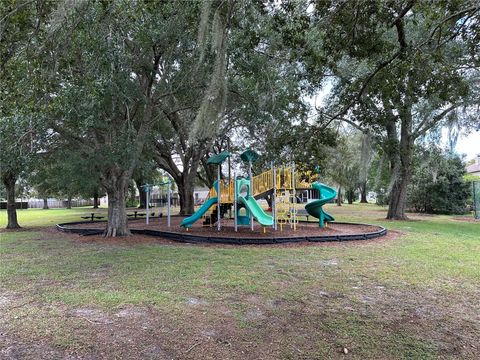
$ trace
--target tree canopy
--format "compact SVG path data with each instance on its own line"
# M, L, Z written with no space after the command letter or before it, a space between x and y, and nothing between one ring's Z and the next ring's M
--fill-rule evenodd
M275 2L219 0L177 1L82 1L12 0L0 3L0 171L9 206L9 228L18 226L15 210L15 184L21 179L29 179L39 193L92 196L107 192L109 212L105 236L129 235L125 201L133 178L139 188L160 169L168 173L176 183L180 195L181 215L194 212L193 186L200 181L211 186L214 176L207 159L225 150L255 148L262 155L255 166L259 171L273 160L280 164L295 161L300 169L322 168L323 175L347 191L350 202L358 191L365 202L368 188L377 188L387 195L389 219L404 219L413 180L421 178L415 156L416 146L444 128L450 129L452 144L459 129L479 130L480 7L477 1L311 1L307 0ZM320 92L328 93L320 104L316 98ZM448 160L445 165L460 168L458 162Z

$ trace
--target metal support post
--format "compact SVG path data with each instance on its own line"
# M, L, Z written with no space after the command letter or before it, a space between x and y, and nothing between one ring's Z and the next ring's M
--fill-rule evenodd
M171 225L171 213L170 209L171 203L171 180L168 181L168 185L167 192L168 190L167 197L167 201L168 205L167 212L167 226L170 227Z
M253 185L252 168L252 163L253 162L249 161L249 170L250 188L250 192L249 196L252 196L253 198ZM250 213L250 224L252 232L254 230L253 217L251 210Z
M233 208L234 214L234 229L236 233L238 230L237 210L237 184L237 176L235 172L234 174L234 195L233 204L234 210Z
M221 204L221 166L219 163L218 168L218 172L217 179L218 177L217 186L217 230L220 231L221 227L221 219L220 221L221 215L220 216L221 208L220 210Z
M272 203L272 209L273 225L273 229L277 231L277 215L276 196L276 190L277 192L276 185L276 173L274 161L271 162L273 180L273 184Z
M150 224L149 223L149 211L150 193L150 185L147 184L145 187L146 195L146 225Z

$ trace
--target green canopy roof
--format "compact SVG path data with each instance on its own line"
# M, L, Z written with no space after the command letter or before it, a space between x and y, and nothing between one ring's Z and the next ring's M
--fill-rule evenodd
M244 151L240 156L243 161L250 162L254 162L258 159L259 155L259 154L254 151L255 150L248 150Z
M207 160L207 164L213 164L218 165L222 164L225 160L226 159L232 155L229 152L225 151L211 157Z

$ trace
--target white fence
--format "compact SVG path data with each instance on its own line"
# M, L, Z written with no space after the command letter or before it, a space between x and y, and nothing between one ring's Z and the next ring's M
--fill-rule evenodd
M50 208L66 208L67 206L67 200L49 199L47 201L49 209ZM93 200L91 199L77 199L73 200L72 198L71 203L71 207L92 206L93 206ZM29 208L43 208L44 204L44 201L40 199L29 199L28 204Z

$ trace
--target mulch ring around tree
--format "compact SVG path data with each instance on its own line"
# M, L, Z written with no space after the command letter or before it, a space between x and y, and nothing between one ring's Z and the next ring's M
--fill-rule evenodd
M201 220L196 223L188 230L180 226L183 217L171 216L171 227L167 227L167 218L151 218L147 226L145 219L129 220L129 227L133 234L120 242L134 242L141 237L154 238L177 242L245 245L258 245L291 243L298 244L302 243L333 242L358 240L369 241L387 236L387 231L383 227L375 225L332 222L326 228L320 228L317 223L298 222L295 230L288 224L283 225L283 231L280 231L280 225L276 231L271 227L263 227L255 222L253 231L247 226L239 226L236 233L232 219L221 219L222 229L218 231L216 225L211 226L203 226ZM86 235L86 241L102 238L102 231L105 227L105 222L78 222L57 225L57 229L61 231Z

